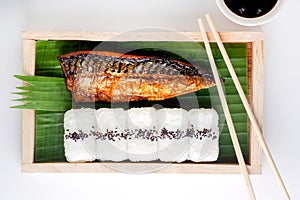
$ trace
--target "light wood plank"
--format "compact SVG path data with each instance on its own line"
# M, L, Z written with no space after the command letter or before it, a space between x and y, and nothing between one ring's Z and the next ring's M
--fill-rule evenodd
M124 33L116 32L46 32L48 31L40 32L32 32L23 32L23 38L31 40L77 40L100 41L104 41L108 40L115 41L197 41L203 41L201 33L197 32L122 32ZM227 42L242 42L242 43L255 41L256 40L263 40L263 34L260 32L223 32L219 34L221 35L222 41ZM212 34L213 33L208 33L208 37L211 42L216 42Z
M22 171L26 173L89 173L125 173L115 169L119 169L132 168L133 165L138 168L142 168L144 164L147 165L147 168L160 169L150 173L169 173L192 174L240 174L240 169L238 165L232 164L172 164L148 163L109 163L109 166L105 163L98 162L100 163L41 163L27 164L23 164ZM260 172L259 168L247 165L248 172L252 174L256 174Z
M22 163L27 163L25 164L33 163L34 161L34 156L35 136L35 111L33 110L22 110L22 147L23 145L22 152Z
M23 145L22 152L22 162L27 164L35 162L34 161L34 157L35 135L35 111L33 110L22 110L22 147ZM34 75L35 73L35 41L33 40L23 40L23 73L26 75Z
M35 49L35 40L31 39L23 39L23 73L26 75L34 75L35 73L35 54L36 56Z
M261 130L262 130L263 115L263 110L264 88L264 78L263 73L264 75L263 54L263 41L257 40L252 43L253 48L252 51L252 62L253 66L252 73L253 78L252 81L252 104L253 112L257 119L256 119L259 125ZM250 164L258 166L261 170L262 160L262 150L257 138L253 132L254 132L254 126L253 128L250 123L250 125L250 133L251 133L249 138L250 150Z

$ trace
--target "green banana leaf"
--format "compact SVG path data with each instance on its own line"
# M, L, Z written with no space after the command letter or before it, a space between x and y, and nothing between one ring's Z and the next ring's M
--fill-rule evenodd
M72 96L65 86L65 80L60 66L57 60L57 56L76 51L83 50L97 50L136 54L165 57L166 58L187 61L205 68L210 68L209 63L203 43L187 42L103 42L81 41L36 41L36 67L35 72L36 76L26 76L16 75L15 77L29 84L17 87L21 91L14 93L23 97L15 100L22 104L14 106L12 108L29 109L36 109L35 162L58 162L65 161L63 141L64 130L63 125L64 113L71 108L87 107L91 107L95 108L125 106L121 103L112 105L111 103L85 103L77 104L72 101ZM237 161L228 129L218 95L215 87L201 90L191 94L183 95L179 97L162 101L150 101L130 102L128 108L132 107L160 105L164 107L181 107L188 110L195 107L215 108L218 113L220 120L220 153L217 163L237 163ZM212 43L211 45L213 53L218 69L220 75L225 79L224 88L226 97L245 160L247 161L249 157L248 146L248 120L246 112L238 95L221 54L216 44ZM234 44L225 44L226 49L245 92L247 95L248 89L248 70L247 65L248 61L246 44ZM188 102L196 100L196 105Z

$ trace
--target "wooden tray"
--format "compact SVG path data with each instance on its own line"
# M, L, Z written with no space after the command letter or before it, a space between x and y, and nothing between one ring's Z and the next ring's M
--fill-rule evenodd
M35 71L35 46L37 40L75 40L98 41L105 41L114 38L114 41L186 41L181 37L172 36L168 33L160 32L133 33L127 34L126 39L117 37L120 33L114 33L102 32L98 33L82 32L23 32L23 69L25 75L34 75ZM146 163L110 163L110 168L106 166L104 162L94 163L69 163L65 162L57 163L34 163L35 134L35 111L31 110L22 110L22 146L23 152L22 171L25 172L119 172L113 168L118 169L121 164L122 167L136 165L141 166ZM248 98L252 108L261 127L262 124L263 114L263 33L259 32L224 32L220 34L223 42L230 43L247 43L248 51ZM227 174L240 173L240 167L236 164L223 164L189 163L179 164L181 163L175 163L154 172L157 173L220 173ZM261 149L257 140L253 135L253 130L249 122L249 161L247 166L250 174L256 174L261 173L262 153ZM186 32L178 33L185 36L196 42L204 42L200 33ZM208 33L209 42L215 42L212 34ZM147 163L147 166L152 165L155 167L162 164L156 163Z

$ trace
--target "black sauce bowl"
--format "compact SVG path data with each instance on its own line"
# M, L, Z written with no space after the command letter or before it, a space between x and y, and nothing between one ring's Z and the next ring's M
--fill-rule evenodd
M248 26L256 26L264 24L270 21L275 17L276 17L279 12L282 8L286 0L216 0L218 6L221 11L227 18L236 23L241 25Z

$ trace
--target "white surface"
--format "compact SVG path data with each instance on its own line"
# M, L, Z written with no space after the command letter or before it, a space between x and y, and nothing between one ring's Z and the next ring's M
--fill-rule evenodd
M9 109L15 96L10 94L19 83L12 75L22 73L22 54L21 31L28 30L112 31L123 31L143 27L156 27L169 28L181 31L198 31L196 17L202 17L209 12L215 18L217 27L221 30L259 30L260 27L248 28L233 24L219 12L214 0L188 0L184 1L162 0L143 1L133 0L106 1L102 0L68 1L7 0L0 2L0 50L1 64L0 68L1 114L1 127L0 154L1 158L0 173L0 199L25 199L38 200L42 198L46 200L61 199L141 199L199 199L229 199L233 200L248 199L247 193L242 176L238 175L183 175L173 174L169 175L159 174L136 175L124 174L21 174L21 111ZM300 101L299 78L300 70L299 61L300 31L299 24L300 14L299 10L300 2L296 0L288 0L280 15L271 22L261 27L265 34L265 82L264 131L265 137L283 178L293 199L300 199L299 182L300 175L299 164L299 145L300 137L298 125L300 117ZM252 176L254 186L258 199L269 199L276 200L284 199L269 166L264 158L262 175Z

